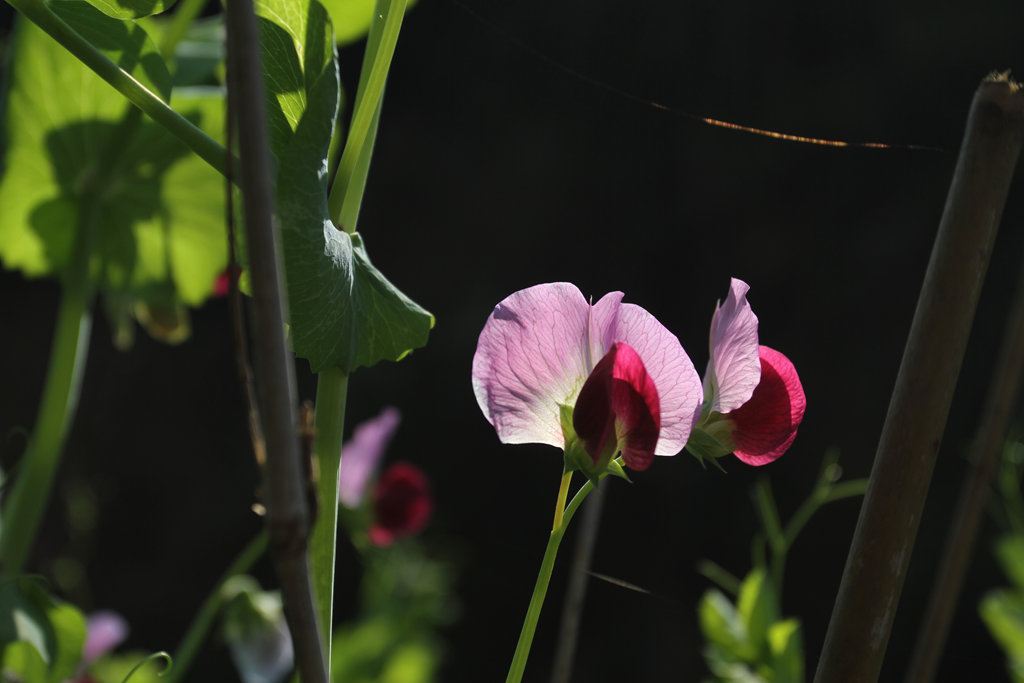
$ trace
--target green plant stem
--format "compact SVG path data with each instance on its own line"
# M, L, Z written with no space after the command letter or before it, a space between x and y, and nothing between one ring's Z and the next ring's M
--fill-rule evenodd
M783 532L771 488L767 478L762 477L758 481L755 488L755 496L759 509L767 540L772 556L770 575L775 587L777 598L781 604L782 587L788 544Z
M867 489L868 479L857 479L840 483L816 490L798 509L786 526L785 537L787 547L791 547L806 524L819 508L825 504L848 498L863 496Z
M328 204L329 214L338 226L350 233L354 232L363 195L370 157L373 148L385 82L391 63L408 0L378 0L374 20L371 26L347 138L341 157L335 182L331 190Z
M247 572L265 553L268 542L267 531L261 531L253 540L249 542L225 572L205 600L185 633L173 657L173 666L166 676L167 683L177 683L183 679L206 639L218 613L223 604L222 590L225 583L233 577Z
M590 492L594 490L594 485L589 481L584 484L573 498L569 505L565 507L570 473L566 473L562 479L556 504L556 516L559 526L551 531L542 561L539 573L509 671L506 683L519 683L522 678L543 604L550 581L558 548L569 524L579 507Z
M334 574L337 540L338 516L338 486L348 381L348 374L333 368L319 372L315 408L315 439L313 451L318 470L317 490L320 509L310 537L310 559L314 592L328 668L331 660L331 625L333 620Z
M226 174L226 152L222 146L172 108L133 77L105 56L63 20L51 11L42 0L7 0L8 3L73 54L84 64L123 95L131 102L178 139L221 174Z
M93 294L89 279L89 258L94 240L98 214L92 201L92 211L83 212L78 222L70 267L64 279L47 374L36 424L3 514L3 526L0 530L0 564L7 573L16 574L22 571L44 509L49 498L68 430L76 411L89 343L91 327L91 305Z
M36 424L3 515L3 524L0 528L0 566L12 575L22 571L51 492L67 433L76 411L89 343L93 286L90 279L90 261L100 222L99 207L115 169L123 162L124 140L130 138L138 128L141 115L138 109L129 106L102 155L88 172L82 193L71 258L62 282L62 291L46 379Z
M177 5L159 44L159 49L165 61L171 61L177 46L183 38L189 27L201 13L206 3L205 0L180 0Z

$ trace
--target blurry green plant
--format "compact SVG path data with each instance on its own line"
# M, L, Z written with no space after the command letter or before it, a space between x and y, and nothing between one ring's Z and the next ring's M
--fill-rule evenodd
M813 492L783 528L769 483L764 477L755 485L754 496L763 530L755 539L753 546L754 568L741 580L711 561L704 561L698 570L721 587L707 590L698 605L699 624L707 643L704 651L705 659L715 681L726 683L803 683L805 674L800 619L783 617L781 612L783 579L787 554L802 529L817 510L826 503L863 495L867 486L866 478L838 483L841 473L835 453L827 453Z
M1011 582L1012 586L990 590L982 599L979 605L980 615L995 640L1006 654L1008 671L1013 681L1020 683L1024 682L1024 497L1021 492L1022 475L1024 475L1024 443L1010 441L1004 450L1002 463L997 480L1000 502L996 509L997 517L1002 525L1011 531L996 542L995 554L1004 572Z

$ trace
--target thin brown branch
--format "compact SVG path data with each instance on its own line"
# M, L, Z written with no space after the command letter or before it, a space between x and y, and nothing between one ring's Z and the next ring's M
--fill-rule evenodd
M299 670L305 683L326 683L327 676L312 594L307 546L310 524L304 472L299 452L297 394L292 356L287 346L284 329L285 301L277 232L273 219L273 192L257 27L252 0L228 0L227 7L229 112L237 124L250 276L252 284L255 364L266 449L263 490L270 552L280 581L285 611L292 637Z
M986 77L975 93L960 154L920 295L875 460L815 678L817 683L869 683L878 679L881 667L976 307L1010 183L1024 136L1024 93L1004 75Z

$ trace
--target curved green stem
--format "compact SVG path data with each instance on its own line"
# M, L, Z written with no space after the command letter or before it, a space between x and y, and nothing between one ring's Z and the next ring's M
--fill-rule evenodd
M84 64L123 95L131 102L182 142L217 171L226 175L226 153L223 147L200 129L182 116L132 76L104 55L63 20L51 11L42 0L7 0L7 2L73 54Z
M48 369L36 424L3 514L3 525L0 529L0 566L9 573L16 574L22 571L52 489L69 426L76 411L89 343L93 289L90 277L90 261L100 221L99 207L111 173L100 173L117 167L123 160L124 141L137 130L141 115L137 109L129 107L102 156L89 171L81 198L70 262L64 276Z
M225 583L233 577L247 572L264 554L267 548L268 538L266 531L261 531L253 540L249 542L230 566L207 597L189 626L173 657L173 666L166 676L167 683L177 683L182 680L203 645L220 609L223 605L222 589Z
M319 473L317 483L319 507L319 513L310 536L310 557L313 587L322 635L325 656L329 666L331 658L331 627L333 616L333 591L338 519L338 476L340 464L348 381L348 376L339 369L331 368L319 372L315 408L315 428L316 438L313 450Z
M506 681L506 683L519 683L522 678L543 604L550 581L558 548L569 524L582 502L594 488L593 482L588 481L583 485L567 507L565 503L571 473L565 473L560 484L555 516L556 522L560 521L560 525L552 530L543 556L539 573ZM559 513L564 508L559 521Z
M201 13L205 5L205 0L180 0L170 18L169 23L159 43L159 50L166 61L171 60L177 46L184 37L188 29Z
M335 181L329 196L329 214L338 226L350 233L354 232L357 220L376 132L384 86L391 63L408 0L378 0L374 20L370 30L350 126Z

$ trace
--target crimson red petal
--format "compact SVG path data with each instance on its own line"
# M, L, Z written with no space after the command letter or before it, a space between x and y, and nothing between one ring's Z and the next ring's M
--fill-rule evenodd
M785 355L766 346L760 346L761 379L749 401L725 416L733 422L734 428L732 435L735 446L734 454L743 462L756 466L770 463L782 455L792 444L806 408L806 398L796 370L792 363Z
M616 438L621 447L625 464L633 470L645 470L653 460L660 430L660 406L657 390L642 361L633 348L627 344L618 341L594 369L581 391L573 413L574 428L596 465L607 446L609 438Z
M375 518L369 532L370 540L377 545L387 545L400 537L417 533L425 527L432 513L433 502L427 477L419 468L409 463L399 462L389 467L382 475L375 487L373 499Z

